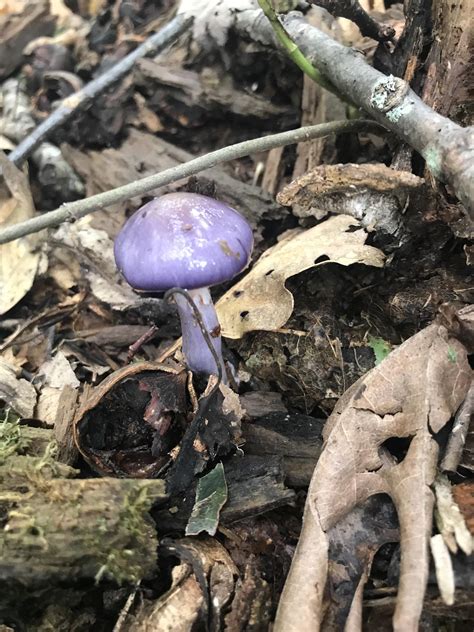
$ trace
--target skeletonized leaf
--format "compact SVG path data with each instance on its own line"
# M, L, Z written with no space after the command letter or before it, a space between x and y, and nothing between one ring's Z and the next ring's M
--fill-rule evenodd
M357 263L379 267L384 265L384 254L379 250L371 246L365 245L367 235L356 219L342 215L332 217L318 225L295 236L291 235L281 240L278 244L266 251L248 274L228 291L216 304L223 335L229 338L241 338L247 331L262 330L272 331L282 327L292 314L294 303L293 295L285 287L286 279L312 267L324 263L333 262L346 266Z
M414 632L418 630L429 566L428 542L431 536L434 501L432 486L435 478L439 448L436 437L453 416L469 390L472 374L468 359L474 327L474 309L470 306L458 312L449 324L433 323L396 348L377 366L352 385L337 403L325 426L325 444L313 474L306 502L303 526L298 545L281 599L274 631L296 629L295 622L303 629L320 629L326 612L325 596L332 593L327 584L330 580L330 532L356 507L375 494L388 494L395 505L400 525L401 558L399 587L394 618L394 630L402 632ZM408 446L405 456L390 453L387 443L392 438L404 438Z
M21 300L31 288L37 271L41 255L33 250L38 238L34 235L19 239L6 244L0 245L0 314L5 313ZM0 229L33 217L35 211L27 177L9 161L4 154L0 151L0 168L3 174L3 182L0 182Z

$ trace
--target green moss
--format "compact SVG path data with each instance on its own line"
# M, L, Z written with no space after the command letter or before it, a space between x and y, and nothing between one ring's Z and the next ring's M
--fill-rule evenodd
M147 513L151 505L152 500L148 492L148 486L144 484L132 488L125 497L117 525L119 531L117 535L120 542L128 542L129 546L118 548L111 547L108 551L104 551L104 559L95 576L96 584L104 577L108 577L119 584L137 582L144 577L144 560L135 552L146 550L149 539L153 528L147 517ZM97 539L100 540L100 536L106 526L96 530ZM95 550L100 550L99 540L94 545Z
M0 464L4 463L8 457L18 453L22 453L29 446L29 440L22 436L19 418L14 412L7 408L0 412Z

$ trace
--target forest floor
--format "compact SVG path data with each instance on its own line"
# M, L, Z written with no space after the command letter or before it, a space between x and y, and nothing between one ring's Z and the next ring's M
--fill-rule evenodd
M326 64L330 92L305 73L273 42L256 0L180 3L194 21L174 17L179 3L169 0L0 0L0 630L191 631L383 630L468 631L473 626L474 430L469 428L474 399L471 364L474 350L472 185L465 181L464 143L456 140L473 118L469 7L425 0L363 2L365 36L354 22L337 16L350 4L342 0L314 3L276 1L285 22L304 54L312 33L325 34L320 52L334 40L334 66ZM255 236L251 264L237 276L213 288L229 377L192 375L181 350L180 321L172 298L132 290L117 269L112 246L124 223L142 204L169 192L189 192L219 199L245 216ZM388 75L400 104L414 92L428 106L414 124L365 93L363 68ZM255 144L185 170L187 161L253 138ZM75 93L122 67L119 80L98 88L82 103ZM127 65L127 55L163 31L163 44ZM156 175L161 179L118 191L114 199L89 198ZM271 140L272 135L311 125L310 136ZM47 134L25 149L34 129L57 117ZM446 147L442 169L432 168L430 147ZM1 232L29 221L18 240ZM353 92L343 86L354 64ZM348 60L340 51L358 51Z

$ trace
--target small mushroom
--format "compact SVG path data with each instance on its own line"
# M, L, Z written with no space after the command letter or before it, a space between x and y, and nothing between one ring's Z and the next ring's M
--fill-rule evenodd
M253 246L253 237L251 227L239 213L224 203L206 196L190 193L171 193L155 199L140 208L125 224L116 239L114 250L117 266L129 284L135 289L150 292L163 292L175 287L187 290L200 314L221 364L222 376L226 376L221 347L220 326L210 293L209 287L231 279L248 266ZM203 336L192 309L185 297L177 293L175 297L181 321L183 342L182 347L187 364L192 371L209 375L218 373L216 362Z

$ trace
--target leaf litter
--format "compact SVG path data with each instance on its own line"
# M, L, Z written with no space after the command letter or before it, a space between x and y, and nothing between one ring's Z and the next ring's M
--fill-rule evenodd
M230 338L241 338L245 333L255 330L264 330L273 331L283 326L290 317L294 306L294 300L291 292L285 288L285 280L307 269L330 262L346 266L357 263L379 267L384 265L384 254L376 248L365 244L367 235L356 220L346 216L334 216L310 229L283 237L278 244L267 250L255 264L250 272L221 298L216 305L223 336Z
M445 324L434 323L412 337L395 350L382 362L349 388L337 404L325 427L325 443L308 491L302 530L286 586L283 592L275 630L292 630L296 621L303 622L308 629L319 629L323 625L325 609L325 589L328 579L329 532L355 508L374 495L388 493L396 507L400 526L401 559L399 587L394 619L394 630L407 632L416 631L421 613L429 568L428 543L431 536L434 497L431 487L434 483L439 449L436 436L450 420L467 394L472 376L467 354L473 351L468 338L458 339ZM474 325L474 308L464 308L457 317L459 328L472 332ZM405 439L406 455L398 461L391 453L389 443L395 439ZM309 555L313 561L311 565L306 564Z
M177 481L145 516L129 515L131 494L106 509L124 516L132 534L147 534L146 576L137 584L136 563L126 563L130 543L124 543L119 587L106 579L117 552L86 576L102 580L91 589L69 582L47 584L55 603L34 588L11 594L12 576L0 586L3 596L30 628L139 630L154 629L269 630L298 536L303 498L314 468L303 535L294 564L308 573L316 564L321 591L309 594L308 584L287 587L299 594L294 613L303 602L326 630L382 629L383 619L374 602L392 602L401 569L396 628L410 630L421 608L431 548L443 602L456 603L455 617L472 619L465 559L471 549L474 434L469 429L473 401L466 396L466 352L472 347L472 321L456 305L473 303L472 280L467 270L472 232L452 194L437 187L405 146L394 150L393 139L362 134L299 143L295 151L281 148L210 169L191 182L182 180L157 191L188 190L218 196L252 220L257 248L255 265L219 301L228 356L235 366L235 391L222 387L209 398L212 387L183 371L181 355L170 352L179 333L173 308L159 298L135 294L120 279L113 262L112 242L124 219L147 198L118 203L83 220L0 247L2 273L0 387L2 433L13 417L18 436L29 435L38 462L21 450L31 477L44 492L49 484L45 472L66 463L81 469L76 485L54 484L55 502L71 503L96 486L137 490L140 476ZM29 175L16 171L1 192L0 221L16 222L81 195L100 192L155 173L242 138L345 117L344 105L300 74L288 60L263 46L250 31L244 39L232 29L240 11L257 7L254 0L181 3L196 16L192 43L186 36L155 58L141 59L132 75L51 136L48 155L33 156ZM167 21L174 2L66 2L41 2L34 29L30 29L27 3L9 1L0 7L15 7L15 28L7 33L16 46L2 90L1 147L8 151L58 104L64 90L98 75ZM339 21L312 5L303 18L398 75L391 65L394 41L385 52ZM451 487L436 474L436 464L452 417L455 444L445 469L454 483L467 475L467 482ZM440 610L431 573L424 606L437 626L452 622L454 610ZM103 514L107 499L90 509L94 531L115 537ZM377 11L402 34L404 16L378 2ZM45 547L32 518L25 533L45 556L57 549ZM195 518L214 537L181 537ZM60 525L74 543L82 522ZM36 555L28 555L26 567L34 571ZM278 9L294 9L297 2L281 2ZM310 626L309 620L298 619L297 630ZM58 462L50 460L55 436ZM167 354L167 365L157 365L157 358ZM205 412L193 427L199 405ZM155 530L161 539L156 560ZM54 67L62 58L69 67ZM313 526L317 537L308 543Z
M41 255L37 250L38 239L35 234L9 243L0 245L0 314L4 314L20 301L31 288L40 265ZM27 176L8 161L4 154L0 151L0 167L4 175L4 180L0 187L0 227L5 227L33 217L35 210Z

